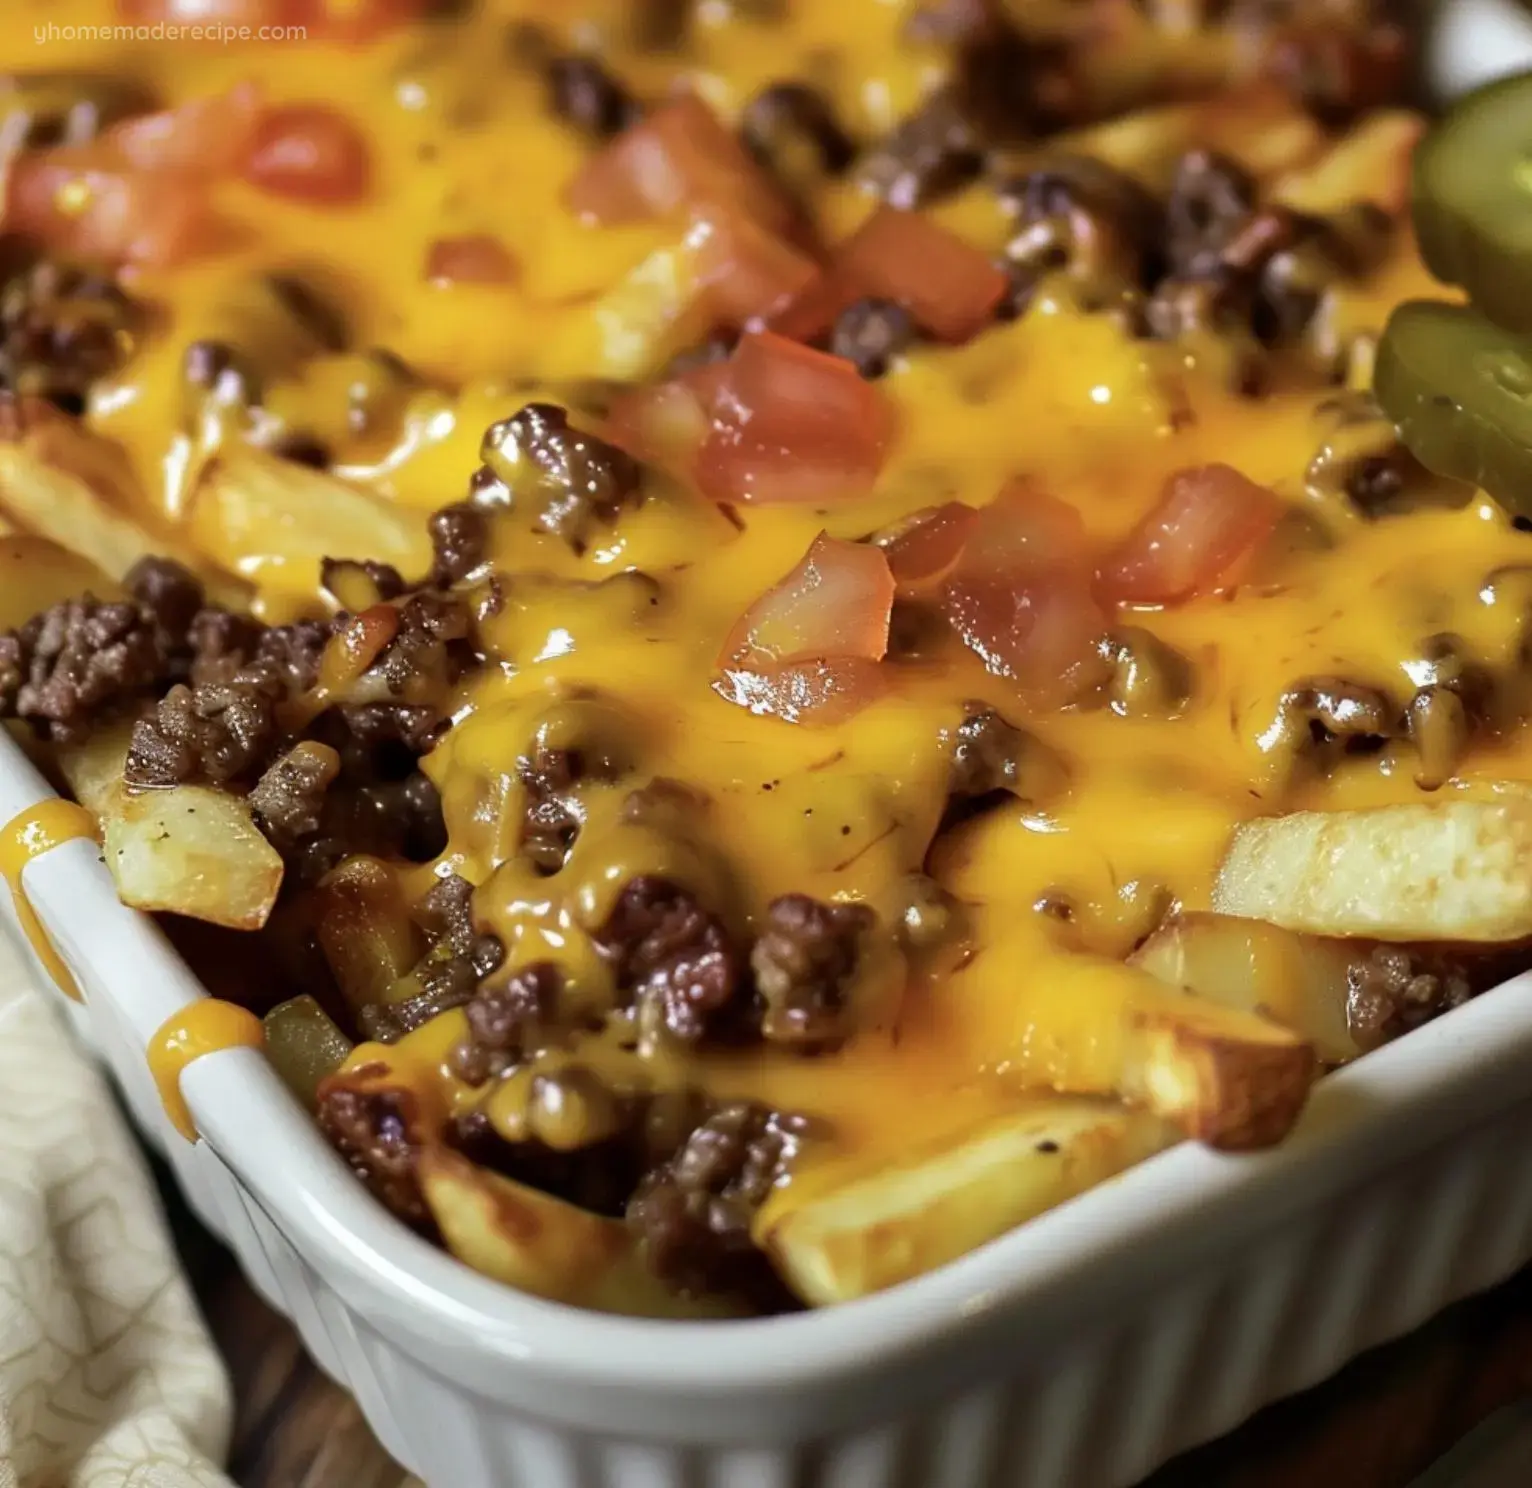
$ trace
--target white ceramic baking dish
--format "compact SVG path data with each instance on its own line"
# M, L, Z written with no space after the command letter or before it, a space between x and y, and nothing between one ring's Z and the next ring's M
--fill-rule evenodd
M437 1488L1123 1488L1180 1450L1226 1431L1266 1402L1319 1381L1359 1351L1410 1329L1456 1298L1494 1284L1532 1258L1532 973L1323 1081L1293 1137L1276 1151L1235 1159L1189 1145L1164 1154L938 1272L861 1303L803 1316L713 1325L638 1322L590 1315L516 1294L463 1268L398 1225L368 1198L258 1054L234 1049L198 1061L183 1082L203 1140L188 1145L167 1125L147 1072L145 1044L166 1017L203 992L150 920L120 905L94 846L75 840L29 865L24 886L87 997L84 1018L146 1131L162 1146L192 1206L235 1249L256 1288L294 1321L315 1358L354 1393L385 1447ZM1504 0L1463 0L1446 11L1433 54L1433 77L1449 91L1532 62L1532 22ZM0 734L0 824L50 792L20 751Z

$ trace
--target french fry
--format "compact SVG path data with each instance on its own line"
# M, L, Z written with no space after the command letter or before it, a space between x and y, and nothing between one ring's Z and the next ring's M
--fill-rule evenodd
M1361 936L1390 941L1514 942L1532 935L1532 800L1508 797L1499 800L1404 804L1351 812L1305 812L1247 822L1238 829L1220 868L1213 893L1214 909L1318 935Z
M425 951L420 934L408 915L408 905L393 868L378 859L357 854L330 872L315 892L315 934L344 997L354 1009L389 1000L393 989Z
M424 1147L419 1156L419 1177L423 1194L450 1253L477 1271L533 1295L605 1312L645 1317L694 1318L730 1316L734 1311L716 1299L692 1300L674 1295L642 1264L633 1235L620 1221L604 1218L479 1168L457 1153L435 1144Z
M99 818L112 808L120 792L133 721L125 719L114 724L98 728L82 742L58 747L54 753L61 772L76 800Z
M280 889L284 868L280 856L255 826L243 797L206 787L184 786L134 793L124 790L122 782L132 723L125 721L95 734L84 743L59 750L59 766L74 795L101 823L104 858L125 904L146 910L170 912L235 929L254 930L263 927Z
M254 825L243 798L201 786L180 786L137 794L119 793L102 811L103 852L124 903L141 909L176 913L239 930L262 928L275 902L284 871L281 858Z
M1184 913L1169 920L1130 958L1130 962L1161 981L1227 1007L1238 1008L1270 1018L1312 1042L1320 1058L1328 1064L1344 1063L1361 1053L1347 1025L1348 971L1359 953L1356 944L1304 935L1262 921L1205 913Z
M1321 155L1326 138L1317 124L1276 88L1261 86L1200 101L1145 108L1115 120L1058 138L1059 149L1089 153L1157 190L1167 187L1178 159L1197 144L1216 138L1220 150L1261 180L1297 170Z
M1116 1095L1177 1123L1186 1134L1218 1147L1237 1150L1269 1145L1284 1137L1301 1110L1318 1069L1314 1048L1297 1034L1254 1013L1169 989L1137 967L1082 957L1058 967L1045 985L1019 999L1016 1068L1026 1076L1069 1094Z
M637 381L656 372L674 354L706 331L707 309L699 280L694 230L681 240L655 249L595 299L571 314L545 349L545 367L555 376L581 372L620 381Z
M133 479L124 454L116 445L89 432L74 420L39 400L21 399L15 419L0 432L0 512L20 528L61 544L113 579L119 579L141 558L153 555L174 557L194 570L205 569L192 551L169 530L152 530L141 518L146 504Z
M1370 201L1397 218L1408 207L1413 151L1426 127L1422 116L1407 110L1385 110L1370 115L1314 161L1284 174L1273 184L1274 201L1302 212L1325 216L1362 201Z
M90 593L102 600L116 599L122 594L119 586L90 561L49 539L32 534L14 533L0 537L0 630L16 627L59 600Z
M892 1159L852 1160L804 1175L806 1195L790 1186L761 1209L754 1235L797 1294L812 1305L826 1305L868 1295L947 1263L1179 1140L1180 1134L1172 1124L1113 1102L1054 1096L1032 1100L1013 1114L932 1139Z
M189 503L188 530L197 547L230 572L245 575L293 594L308 596L316 591L321 558L359 556L393 564L405 575L416 575L428 569L432 554L422 515L377 498L330 475L247 447L210 458L203 466Z

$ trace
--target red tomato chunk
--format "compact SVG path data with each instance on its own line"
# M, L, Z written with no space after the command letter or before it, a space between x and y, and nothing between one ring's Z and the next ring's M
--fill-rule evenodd
M1169 479L1160 500L1099 569L1097 590L1108 603L1171 604L1209 593L1235 580L1244 564L1270 536L1286 507L1281 499L1228 465L1216 464L1179 471Z
M878 477L893 431L892 412L879 391L861 378L850 363L765 332L745 335L727 365L712 401L710 430L697 459L697 483L706 496L721 502L833 502L867 495Z
M1020 690L1046 705L1067 702L1100 679L1106 669L1100 643L1107 628L1106 614L1092 593L1091 572L1082 520L1075 508L1028 484L1014 482L978 513L962 555L942 589L942 608L953 628L991 673L1014 681Z

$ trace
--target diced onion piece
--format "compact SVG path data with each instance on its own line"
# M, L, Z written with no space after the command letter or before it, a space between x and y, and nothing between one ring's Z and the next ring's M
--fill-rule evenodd
M726 638L719 660L721 676L714 686L721 696L754 712L793 722L831 723L851 716L883 693L886 677L879 664L887 649L894 585L885 553L876 546L832 538L821 532L799 565L750 606Z
M961 555L979 515L977 510L960 502L949 502L937 508L921 513L883 545L893 577L901 593L912 593L923 589L951 569Z
M1233 580L1244 564L1269 537L1286 509L1280 498L1226 464L1214 464L1180 471L1170 478L1157 505L1139 522L1098 572L1098 594L1110 603L1170 604L1213 591Z
M793 219L790 205L735 136L700 99L688 93L640 119L590 159L569 184L566 200L572 209L605 224L674 216L687 208L733 206L774 234L786 232Z
M964 643L979 656L991 673L1012 680L1024 692L1045 703L1064 703L1100 679L1106 669L1099 642L1107 627L1106 616L1093 594L1083 524L1077 510L1028 483L1013 483L976 517L964 552L942 588L942 610Z
M715 323L735 328L766 320L792 303L822 274L815 261L738 210L705 208L692 228L698 274Z
M764 331L744 336L728 363L712 402L710 431L697 459L697 482L704 494L720 502L830 502L865 496L877 480L892 433L892 412L879 391L860 377L852 364Z
M853 287L858 295L888 299L903 305L921 327L942 341L967 341L989 322L1007 289L1005 275L984 253L922 215L885 206L878 208L834 254L835 275L843 285Z
M428 247L425 269L426 280L438 284L504 284L513 281L516 275L516 263L511 254L497 238L487 234L473 234L456 237L435 239Z
M325 104L292 104L267 110L258 121L242 170L249 183L274 195L317 205L341 205L357 202L367 194L371 177L371 159L366 138L352 121Z
M858 657L876 662L886 654L895 587L886 553L874 545L833 538L821 532L797 567L752 604L729 634L720 657L720 665L738 665L756 669L829 656Z

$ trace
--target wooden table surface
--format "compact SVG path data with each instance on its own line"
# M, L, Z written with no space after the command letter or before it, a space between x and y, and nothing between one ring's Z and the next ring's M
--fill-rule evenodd
M1411 1336L1365 1355L1324 1385L1268 1408L1230 1436L1177 1459L1152 1477L1142 1488L1404 1488L1496 1409L1532 1395L1532 1267L1496 1290L1459 1304ZM230 1471L241 1488L420 1488L378 1447L354 1403L308 1360L290 1326L261 1302L244 1282L231 1258L167 1195L174 1229L193 1282L235 1385L237 1417Z

